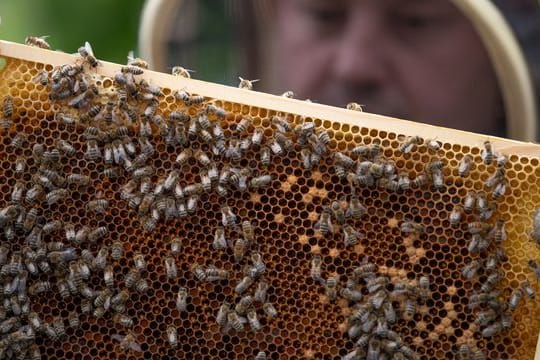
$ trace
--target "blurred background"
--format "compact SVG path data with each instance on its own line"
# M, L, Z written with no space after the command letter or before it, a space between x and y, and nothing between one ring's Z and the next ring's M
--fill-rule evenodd
M97 57L103 60L125 64L128 51L136 49L139 20L144 0L100 0L84 1L62 0L45 0L41 1L27 0L0 0L0 16L2 20L0 27L0 39L23 43L27 35L40 36L48 35L47 41L53 49L61 50L72 54L86 41L90 42Z

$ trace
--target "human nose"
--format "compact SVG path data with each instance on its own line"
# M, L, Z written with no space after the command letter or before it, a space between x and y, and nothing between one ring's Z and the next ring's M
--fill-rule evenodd
M340 40L336 43L335 58L333 69L336 79L347 83L353 83L355 87L365 88L372 91L385 77L385 66L387 59L383 56L382 43L384 39L383 33L379 22L368 14L356 14L354 18L349 20L344 28L344 33Z

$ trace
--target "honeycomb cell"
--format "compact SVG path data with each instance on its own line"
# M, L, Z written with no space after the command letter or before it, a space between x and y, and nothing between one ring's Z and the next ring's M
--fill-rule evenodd
M7 180L0 187L2 212L13 202L12 192L18 181L24 181L26 195L36 184L44 189L33 199L21 201L16 209L39 209L36 224L3 216L2 240L10 241L9 260L32 243L33 231L41 232L49 221L62 220L62 229L40 236L48 262L56 257L48 247L61 245L77 255L66 263L43 264L27 278L28 286L50 286L43 296L29 295L30 306L50 325L60 316L66 326L71 312L81 313L79 328L68 328L59 340L52 341L44 331L37 334L35 342L45 356L60 358L144 358L183 357L251 358L263 349L269 358L334 358L352 352L356 340L349 338L352 313L366 301L376 302L376 295L395 291L405 284L411 289L418 289L421 275L428 277L430 285L416 301L414 315L390 325L404 343L423 359L453 357L460 339L468 338L490 358L530 358L535 345L538 304L528 299L516 310L513 327L499 336L482 338L484 328L474 324L480 310L469 308L471 296L491 287L501 290L506 301L531 275L525 263L531 253L538 255L534 244L527 244L531 223L524 220L519 208L532 213L540 200L535 194L539 160L510 154L505 179L511 189L494 201L497 213L487 220L489 235L499 219L505 219L507 239L502 245L509 260L498 259L505 280L493 281L487 268L466 279L463 269L475 260L484 262L496 249L495 241L479 252L473 246L469 226L481 215L477 207L465 213L457 227L448 219L455 206L463 203L470 191L493 193L484 185L497 168L481 161L482 142L478 148L443 142L439 151L429 150L422 139L410 153L401 153L401 143L409 135L271 110L227 101L194 98L192 103L176 98L177 89L163 88L153 111L165 119L165 126L152 118L146 131L142 114L151 106L142 96L129 98L129 103L139 115L134 123L127 115L117 115L127 131L106 121L103 109L92 119L84 121L95 101L72 107L76 94L55 101L51 88L35 84L32 79L44 68L52 78L55 66L8 58L5 70L0 73L0 96L11 95L14 103L13 128L28 135L22 149L12 146L13 133L1 133L0 150L3 174ZM357 170L361 163L392 160L395 173L406 171L413 180L436 158L443 159L444 188L436 189L429 184L394 189L380 186L381 175ZM220 306L226 302L235 308L246 294L254 296L258 283L264 280L269 284L265 300L250 305L261 325L255 331L242 312L240 324L230 322L224 327L215 322ZM327 133L329 140L320 160L304 170L301 134L291 129L313 121L315 134ZM354 278L353 271L367 262L374 264L377 282L387 277L387 285L373 293L370 275L356 280L363 300L350 302L340 294ZM96 74L89 78L99 89L102 103L118 100L120 85ZM279 130L295 146L280 154L270 151L271 161L267 166L261 162L260 147L268 149ZM349 155L353 164L342 164L346 175L357 173L374 177L373 184L356 183L338 173L333 151ZM78 276L78 261L88 262L89 274L82 277L80 285L63 294L62 281ZM58 167L48 160L59 139L72 142L74 153L58 153ZM468 177L461 178L456 170L465 153L473 156L475 165ZM234 289L248 271L263 271L241 295ZM254 128L263 128L263 143L240 149L242 140L251 138ZM73 173L88 175L91 179L87 185L63 184L62 179ZM57 188L67 188L69 199L48 205L47 195ZM201 130L216 131L221 127L225 149L217 150L212 137L203 137ZM322 254L321 279L313 278L310 269L314 254ZM358 146L381 147L376 158L351 153ZM171 323L178 331L178 350L172 350L165 333ZM267 174L274 176L270 185L252 189L252 177ZM176 158L185 149L204 152L208 160L191 155L182 165ZM390 303L400 318L406 309L406 299L399 295ZM104 198L108 204L96 213L87 210L88 202ZM163 259L171 255L177 264L177 275L171 277ZM252 239L243 248L244 220L253 226ZM236 127L244 115L253 116L253 124L244 132ZM144 254L146 270L136 270L133 257L138 253ZM203 179L215 163L219 175L203 187ZM13 167L19 155L28 158L26 169L21 173ZM100 256L112 267L112 287L107 282ZM224 245L214 244L216 227L224 225ZM172 111L188 114L189 120L175 123L170 117ZM357 196L365 210L353 214L351 197ZM186 307L177 307L179 289L187 290ZM227 272L225 279L215 280L206 275L218 269ZM236 219L229 222L222 212L222 205L227 203ZM171 238L181 237L180 251L171 254ZM122 241L122 254L112 257L112 248L115 240ZM114 320L118 312L134 322L131 327ZM409 221L420 225L422 230L404 231L403 223ZM58 114L70 114L78 119L75 125L64 122ZM46 157L34 154L34 144L45 144ZM97 142L99 155L88 154L90 139ZM265 270L257 270L253 254L260 253ZM265 301L276 307L276 319L266 313ZM125 289L129 297L119 304L112 299ZM225 167L232 168L233 178L218 179ZM337 300L332 300L331 276L337 280ZM0 273L3 283L14 280L7 268ZM345 243L345 228L353 228L357 234ZM119 177L103 175L112 168L123 174ZM283 120L283 129L277 129L273 115ZM191 267L197 262L204 269L202 275ZM89 233L102 226L106 234ZM209 105L224 108L218 115ZM4 304L11 304L11 298L1 295ZM330 225L320 216L328 211ZM151 156L142 150L150 144ZM106 300L107 310L97 305Z

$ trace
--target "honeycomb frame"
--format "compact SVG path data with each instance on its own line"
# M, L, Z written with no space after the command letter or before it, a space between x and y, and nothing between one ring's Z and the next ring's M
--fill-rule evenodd
M508 239L502 245L509 259L503 265L502 293L507 297L527 279L538 289L527 263L529 259L540 259L538 246L529 236L532 214L540 205L540 146L352 111L148 71L136 76L162 89L158 111L162 113L183 109L172 93L183 89L203 96L228 113L221 122L227 134L234 134L236 124L246 115L253 116L253 127L262 127L266 136L275 133L269 118L280 113L294 125L312 122L330 135L329 152L313 170L303 169L297 148L286 157L275 157L267 168L260 165L254 152L238 166L253 168L259 174L269 173L276 176L269 186L245 192L234 190L226 201L240 220L253 220L258 251L268 264L264 277L269 284L267 299L279 310L276 318L264 317L261 308L257 307L262 329L253 332L246 323L244 331L224 333L214 320L221 304L226 301L238 302L241 296L235 294L235 284L242 279L243 268L232 260L232 249L217 254L211 246L215 228L220 225L222 197L207 193L192 215L195 219L177 219L157 226L151 234L142 230L142 221L119 195L125 181L101 178L102 162L84 160L83 127L72 129L56 120L54 113L63 106L49 100L49 88L34 81L40 70L52 71L56 66L81 62L80 57L0 41L0 55L7 63L0 73L0 97L12 95L15 115L9 131L3 131L0 146L3 174L7 180L1 187L0 208L8 207L17 178L14 170L18 156L32 157L30 144L39 143L53 149L56 137L73 142L77 156L67 157L62 169L90 175L92 185L85 190L71 188L71 205L64 201L43 205L43 213L73 224L106 227L109 234L88 247L96 254L101 243L111 246L115 240L121 240L124 254L111 262L115 274L128 275L136 252L145 254L150 290L146 293L131 292L125 313L135 321L132 330L141 349L120 350L118 338L129 332L109 314L99 317L83 314L77 328L67 326L71 312L82 312L81 296L64 299L59 294L34 300L31 309L52 323L64 318L66 337L52 341L44 336L36 337L37 346L45 357L156 358L163 356L186 356L254 358L259 351L267 351L267 358L342 358L354 350L354 342L347 337L347 319L356 308L342 298L330 303L328 293L311 278L309 268L313 254L321 254L324 276L338 275L340 287L366 255L393 284L403 280L415 284L422 275L430 277L432 295L411 319L400 318L394 328L421 358L454 358L463 343L482 349L489 358L532 358L540 325L538 300L522 301L515 313L511 330L490 340L484 339L473 325L475 313L467 308L467 298L478 289L482 274L475 282L461 277L461 268L474 257L467 250L466 222L454 229L447 220L453 206L465 198L469 190L481 191L496 167L482 163L482 143L488 139L496 151L509 157L505 166L510 188L498 203L497 215L505 220ZM354 190L367 208L367 216L346 222L362 229L365 236L352 247L345 246L338 232L325 236L314 228L324 208L350 194L349 184L336 175L330 152L350 153L354 146L374 144L378 138L384 156L394 161L397 168L418 175L435 155L425 146L406 153L399 149L410 136L437 140L442 148L434 153L444 159L445 189L417 188L397 193L386 189L358 188ZM153 163L161 178L174 166L179 149L167 147L162 138L157 140ZM114 89L114 75L120 71L120 65L103 62L94 69L87 69L106 94ZM228 281L199 282L190 269L194 263L217 266L232 273ZM174 282L168 277L164 259L169 255L171 238L182 237L182 252L176 256L179 276ZM411 219L422 224L426 231L418 237L402 233L398 224ZM183 174L186 183L200 181L200 165L190 158ZM472 154L475 166L468 177L462 178L456 173L464 154ZM189 289L187 311L177 311L174 300L180 287ZM94 214L86 208L89 201L103 198L110 201L107 208ZM176 351L167 343L166 332L170 324L178 329L178 345ZM18 132L26 133L25 143L18 148L11 142ZM21 179L28 180L37 168L31 162ZM90 277L91 286L102 287L102 278ZM240 236L239 228L227 229L227 237ZM13 251L23 244L17 235ZM32 284L49 278L42 273ZM137 126L129 129L131 137L137 132ZM114 281L123 284L122 276Z

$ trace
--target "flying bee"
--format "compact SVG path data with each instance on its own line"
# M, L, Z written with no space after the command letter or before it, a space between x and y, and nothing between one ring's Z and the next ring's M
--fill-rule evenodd
M246 317L247 315L247 319L250 326L253 331L257 331L261 329L262 327L258 318L257 315L256 311L252 309L253 310L248 311Z
M424 233L425 229L423 225L419 223L412 221L404 221L400 226L401 231L406 234L410 234L419 235Z
M171 70L171 74L174 76L180 76L186 78L191 78L191 76L190 72L193 72L193 70L190 70L185 68L181 66L173 66Z
M338 278L335 276L331 276L327 278L325 285L325 290L329 301L332 302L336 299L337 295Z
M263 311L265 312L266 316L270 318L274 318L277 317L278 313L278 312L272 303L268 302L267 302L263 304Z
M466 154L461 160L458 167L458 172L459 176L463 177L468 176L472 166L473 160L472 156L470 154Z
M353 227L349 224L344 224L343 227L343 231L345 247L348 247L357 244L360 239L364 237L364 236Z
M172 349L176 349L178 346L178 335L176 327L169 325L166 329L166 334L167 340Z
M363 112L363 106L365 106L366 105L361 105L355 102L351 102L346 105L346 109L349 110Z
M331 209L325 207L321 213L320 216L319 221L314 225L315 229L318 229L323 235L327 235L331 233L333 233L333 226L331 220L332 213Z
M484 147L481 152L481 157L485 164L489 165L493 162L494 156L491 142L489 140L485 140L487 141L484 141Z
M260 80L259 79L253 80L249 80L241 78L243 77L238 77L240 81L238 87L238 88L242 89L251 90L253 89L253 83L254 83Z
M466 212L470 213L473 209L475 207L477 196L476 192L472 191L469 191L465 197L463 207Z
M234 240L233 249L233 255L236 262L239 263L242 261L247 250L248 245L247 241L241 238Z
M233 329L239 332L244 330L244 325L236 311L230 311L227 315L227 322L231 325Z
M170 279L174 279L178 276L178 272L176 262L174 258L170 256L165 259L165 265L167 277Z
M120 348L123 352L127 352L131 350L138 352L142 352L142 348L140 346L136 341L136 338L134 334L130 332L127 333L129 334L123 335L115 334L111 335L111 338L120 342Z
M25 44L28 45L38 47L44 49L50 50L52 48L51 47L45 39L49 36L34 37L36 36L29 36L25 38Z

